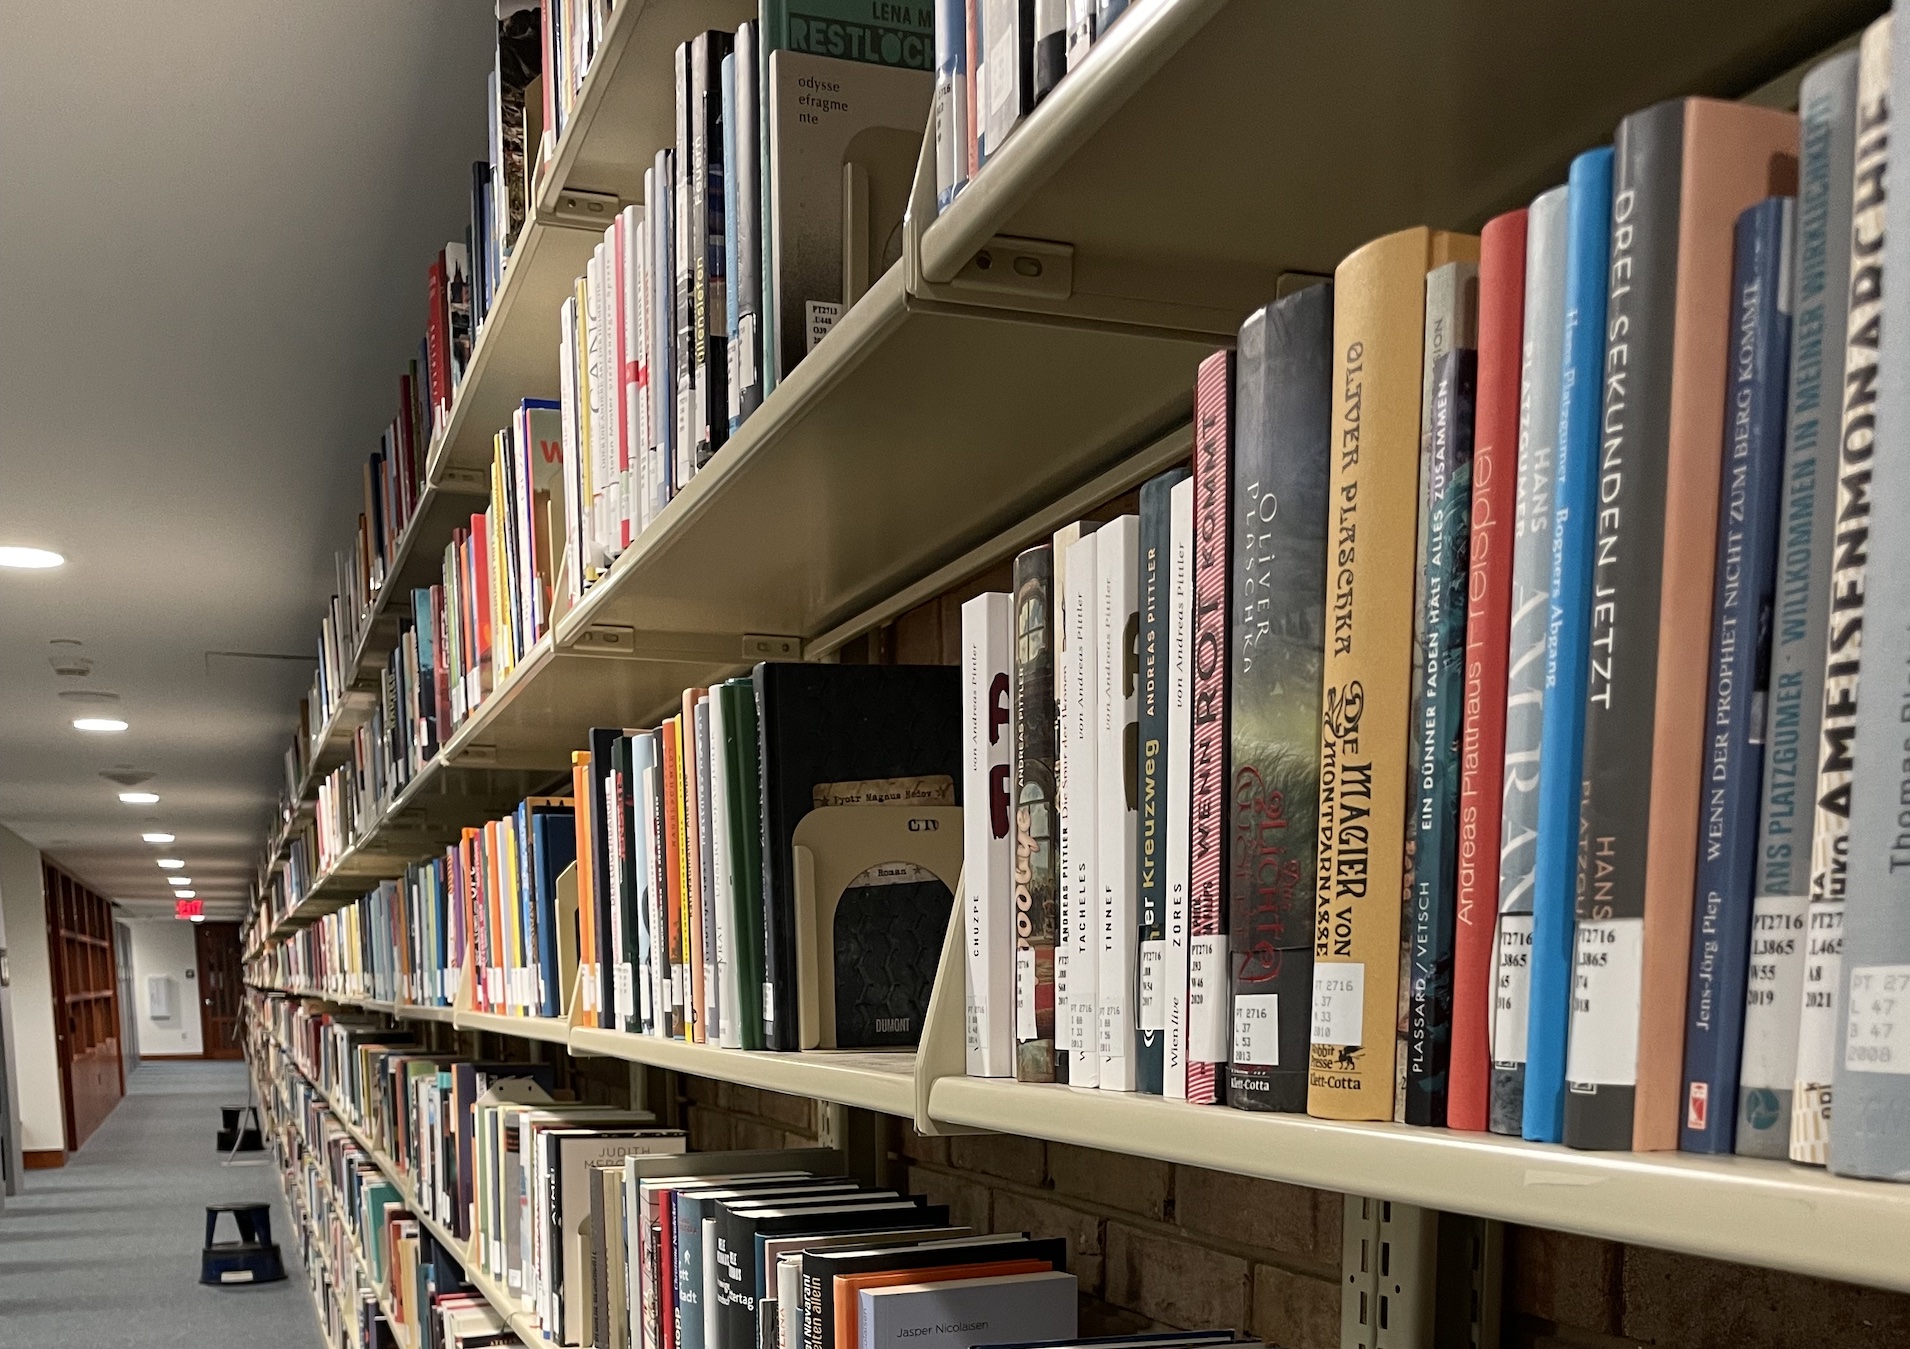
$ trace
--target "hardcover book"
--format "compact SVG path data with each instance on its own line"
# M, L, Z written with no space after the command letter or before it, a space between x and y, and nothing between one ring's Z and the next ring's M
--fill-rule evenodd
M1060 802L1064 872L1055 965L1057 1012L1069 1067L1068 1083L1081 1087L1100 1086L1098 925L1096 917L1101 905L1098 838L1100 745L1095 716L1101 654L1095 604L1098 594L1099 546L1093 534L1078 535L1065 551L1056 584L1062 599L1064 642L1060 652L1063 692L1058 701L1060 754L1064 769Z
M1335 273L1333 442L1337 448L1329 481L1331 569L1327 581L1328 627L1322 678L1319 827L1308 1111L1323 1118L1389 1120L1393 1117L1407 790L1407 748L1411 692L1426 274L1450 261L1477 261L1477 238L1415 227L1370 242L1342 261Z
M1630 378L1606 381L1588 683L1573 1009L1568 1053L1565 1142L1585 1148L1652 1151L1677 1147L1687 963L1697 842L1703 720L1728 348L1731 231L1745 206L1795 186L1797 123L1791 113L1694 97L1657 104L1620 122L1614 154L1614 218L1607 368L1625 368Z
M1124 515L1107 523L1092 536L1097 550L1096 586L1092 597L1097 654L1093 733L1098 741L1096 806L1097 890L1093 944L1098 967L1095 1043L1101 1058L1100 1087L1131 1092L1137 1086L1134 1038L1136 1028L1138 889L1138 516Z
M1148 480L1140 490L1138 617L1138 828L1136 850L1138 893L1136 1025L1134 1039L1136 1089L1156 1096L1163 1093L1166 1048L1167 994L1163 979L1166 956L1166 872L1170 807L1168 801L1169 650L1171 613L1172 489L1189 475L1177 467Z
M1170 592L1167 628L1166 824L1164 894L1164 1022L1163 1095L1171 1099L1186 1100L1189 1040L1188 1001L1190 979L1192 738L1194 590L1194 482L1189 476L1170 490Z
M1750 938L1757 818L1762 769L1789 363L1794 202L1787 197L1768 199L1742 212L1736 224L1727 427L1717 524L1710 686L1706 704L1702 813L1691 933L1684 1052L1684 1105L1680 1147L1693 1152L1731 1152Z
M1013 797L1013 596L987 592L962 605L963 709L963 794L969 805L963 816L963 849L966 1072L973 1077L1014 1077L1014 901L1015 843Z
M1838 458L1850 258L1849 240L1859 54L1849 50L1818 64L1805 76L1799 92L1800 159L1787 441L1780 515L1784 538L1771 639L1769 700L1734 1150L1740 1154L1784 1160L1788 1153L1804 962L1818 734L1822 716L1833 535L1836 526Z
M1229 799L1227 890L1232 1016L1226 1102L1239 1109L1305 1112L1311 978L1319 779L1318 714L1325 640L1333 299L1330 283L1300 290L1250 315L1240 330L1236 359L1229 717Z
M1014 1002L1015 1077L1024 1083L1065 1080L1065 1066L1057 1054L1056 998L1057 862L1055 774L1056 732L1052 594L1052 548L1043 545L1023 551L1015 560L1013 602L1013 916L1015 937Z
M1075 1275L1052 1269L1044 1273L1029 1273L865 1289L860 1292L856 1349L966 1349L973 1343L997 1342L1005 1338L1066 1339L1077 1334L1079 1294Z
M726 181L734 181L734 219L728 223L735 241L729 263L729 282L736 318L731 358L734 386L731 398L738 423L749 418L763 398L762 178L758 167L762 160L763 121L760 88L756 75L760 65L760 24L752 21L738 25L734 41L735 83L735 124L732 131L734 151Z
M1394 1096L1396 1121L1444 1126L1450 1054L1460 762L1462 741L1474 416L1478 350L1478 263L1461 261L1444 264L1427 275L1421 425L1418 600L1415 627L1407 848L1410 865L1409 913L1401 934L1399 1082Z
M1821 1166L1827 1161L1832 1084L1842 1026L1837 1018L1851 797L1852 746L1856 728L1864 619L1880 356L1886 234L1892 19L1887 15L1867 28L1860 49L1854 155L1849 283L1838 482L1822 711L1818 740L1810 890L1790 1138L1790 1159Z

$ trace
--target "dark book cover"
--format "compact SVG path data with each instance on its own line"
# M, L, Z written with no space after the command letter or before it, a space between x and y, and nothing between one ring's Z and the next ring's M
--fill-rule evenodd
M611 817L611 874L615 915L611 931L618 936L609 954L612 977L611 1028L632 1032L645 1029L633 977L640 977L638 962L641 946L637 936L643 925L641 898L643 887L636 871L644 852L637 842L637 793L642 787L637 765L636 737L620 734L613 739L610 756L612 769L605 809Z
M1618 1005L1637 993L1605 972L1628 962L1635 975L1645 908L1645 854L1650 822L1651 780L1667 465L1663 451L1670 425L1685 104L1674 100L1632 115L1619 124L1614 147L1612 277L1607 303L1607 369L1621 362L1629 378L1606 384L1594 560L1586 708L1571 1028L1568 1044L1563 1142L1576 1147L1625 1151L1632 1145L1637 1043L1623 1032L1636 1021Z
M527 89L541 74L541 6L534 5L511 11L498 18L497 66L499 78L498 128L503 160L498 166L506 210L501 248L507 254L529 212L526 165L538 157L540 146L525 144Z
M1066 1237L1040 1238L1004 1234L996 1236L928 1242L916 1246L849 1250L826 1249L804 1252L801 1262L802 1301L811 1313L803 1317L803 1349L832 1349L837 1342L834 1285L836 1277L855 1274L938 1268L975 1263L1028 1259L1047 1260L1052 1269L1066 1271L1068 1242Z
M499 1082L511 1079L528 1079L548 1091L554 1088L554 1068L548 1064L528 1064L460 1062L452 1065L452 1089L448 1106L449 1124L454 1130L456 1201L448 1226L457 1237L468 1241L471 1235L469 1219L474 1201L475 1147L473 1108L476 1101Z
M798 1200L786 1205L746 1201L717 1203L712 1213L717 1267L715 1346L719 1349L754 1349L757 1336L757 1305L763 1289L762 1238L777 1236L899 1229L946 1225L948 1211L945 1206L926 1207L925 1201L888 1192L870 1192L849 1197L838 1203L828 1197L812 1205Z
M728 436L727 306L725 248L724 150L720 73L722 60L732 52L733 36L727 32L712 30L698 34L689 45L690 189L692 272L695 407L692 464L699 469L712 457Z
M696 261L699 251L693 185L695 181L693 139L697 119L692 100L692 43L686 41L677 47L674 60L676 137L668 191L673 202L670 258L674 276L659 279L659 285L669 285L674 291L674 341L668 385L673 397L668 409L674 425L674 485L680 491L694 471L697 430L695 423L696 327Z
M1034 31L1032 65L1032 102L1038 104L1060 81L1067 71L1067 0L1034 0Z
M1013 765L1015 804L1014 896L1016 929L1016 1078L1025 1082L1066 1081L1065 1053L1056 1047L1054 960L1057 935L1058 861L1055 812L1057 735L1054 658L1053 547L1044 543L1017 556L1013 572Z
M1166 960L1166 875L1169 603L1171 596L1171 491L1189 472L1176 467L1144 483L1139 498L1138 641L1138 816L1137 845L1139 989L1135 1043L1137 1091L1162 1095L1165 1075L1166 993L1163 983Z
M1775 594L1780 502L1783 486L1791 320L1790 282L1794 200L1772 197L1742 213L1736 225L1727 418L1720 495L1699 844L1690 949L1684 1053L1684 1104L1679 1147L1687 1152L1732 1152L1747 987Z
M733 1023L742 1049L775 1048L765 1038L766 957L763 943L765 899L762 818L762 732L756 688L750 678L737 678L724 682L711 692L722 700L727 815L732 883L731 916L734 927L729 935L728 958L738 969L733 981L738 1001L734 1008L725 1001L721 1008L723 1035L728 1036ZM794 1008L793 972L789 992Z
M1478 264L1469 261L1448 263L1428 275L1426 287L1425 393L1420 465L1419 566L1409 760L1408 862L1411 885L1402 936L1401 1007L1405 1014L1399 1060L1404 1066L1402 1095L1394 1116L1410 1124L1444 1126L1449 1082L1458 845L1458 816L1471 525L1473 432L1477 369Z
M1227 884L1234 1031L1226 1103L1241 1109L1298 1112L1306 1110L1319 784L1319 710L1322 698L1333 367L1333 287L1326 283L1299 291L1251 315L1240 330L1236 359L1229 718L1230 796Z
M732 130L735 163L728 167L733 178L736 219L728 223L737 244L727 283L734 288L737 314L737 349L731 360L738 386L734 399L740 420L746 420L763 400L762 317L762 178L757 168L761 157L762 118L758 78L760 25L754 21L740 24L735 34L735 124Z
M590 802L585 803L592 856L594 922L597 934L597 969L593 972L598 984L596 1023L602 1029L622 1029L615 1019L614 982L616 961L622 956L615 939L622 931L621 919L613 924L611 908L619 903L610 856L611 825L605 789L612 771L613 748L622 731L616 728L591 728L587 735L590 757L587 781L590 788Z
M760 771L760 814L736 800L732 822L760 819L763 1004L759 1022L767 1049L797 1048L795 910L792 840L796 826L815 805L877 799L919 799L920 779L938 778L936 803L960 803L960 667L765 663L753 671ZM752 945L739 903L739 949ZM743 776L754 776L746 762Z
M530 813L537 940L535 946L538 969L539 1016L554 1018L564 1015L568 990L559 985L557 879L575 860L575 812L552 802L533 807Z

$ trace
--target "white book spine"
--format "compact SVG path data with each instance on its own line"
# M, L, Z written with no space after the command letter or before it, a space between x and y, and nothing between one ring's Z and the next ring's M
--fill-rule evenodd
M606 269L607 291L605 298L606 344L605 376L606 418L610 433L605 473L616 494L613 522L617 532L613 535L620 549L628 545L627 519L629 512L626 477L620 470L628 458L628 428L624 412L623 370L626 359L626 326L624 320L630 286L625 266L627 242L625 217L620 214L606 231Z
M626 547L640 528L643 407L644 335L642 292L643 221L640 208L631 205L624 210L620 234L622 307L619 394L624 414L616 476L623 492L619 516L619 536Z
M642 493L637 515L639 529L647 528L660 506L662 480L656 462L657 428L655 387L659 376L655 282L655 264L658 224L662 217L655 211L645 211L640 259L640 301L644 343L643 350L642 430L638 447L641 458ZM652 166L644 171L645 203L654 201L655 171Z
M584 583L584 565L597 566L591 547L591 517L587 509L591 502L589 463L576 451L576 386L574 376L575 354L574 332L576 305L574 293L561 303L559 319L559 395L565 474L566 515L569 526L565 543L570 592L573 599L581 595Z
M966 1072L973 1077L1014 1077L1014 838L1011 794L1012 756L1011 714L1012 596L992 591L972 598L961 607L964 675L964 915Z
M614 523L617 506L613 483L607 471L608 462L602 417L602 379L606 356L603 338L604 318L604 276L605 250L600 244L594 251L585 273L585 334L586 354L580 412L587 454L597 469L598 481L602 485L600 522L605 530L603 537L607 544L616 537L608 531Z
M728 810L726 743L727 722L722 699L712 687L710 699L709 731L711 775L712 866L715 884L714 930L719 1010L741 1007L740 988L736 983L738 969L732 955L735 927L735 881L731 861L732 822ZM717 1026L706 1029L706 1036L713 1029L722 1048L741 1048L741 1018L731 1015L719 1015Z
M1138 516L1124 515L1097 531L1095 732L1097 739L1097 867L1096 940L1098 964L1098 1045L1102 1058L1101 1087L1128 1092L1136 1088L1137 1057L1133 1047L1137 999L1138 843Z
M643 990L644 1007L641 1028L648 1033L662 1034L668 1006L668 965L661 957L665 931L662 890L655 845L658 829L656 806L657 767L652 763L639 775L636 815L638 836L633 854L639 869L642 901L645 905L647 938L640 955L639 979Z
M1098 666L1094 614L1098 569L1096 539L1088 534L1069 547L1063 602L1067 612L1066 695L1061 730L1068 766L1067 794L1061 806L1067 816L1068 859L1056 955L1057 1001L1065 984L1065 1032L1070 1084L1086 1088L1100 1085L1098 1022L1098 955L1094 939L1098 889L1097 816L1098 788L1098 746L1093 715Z
M1170 492L1170 533L1167 686L1168 729L1164 924L1166 937L1163 977L1165 997L1164 1094L1169 1099L1185 1099L1187 1076L1192 784L1191 645L1193 623L1194 511L1193 481L1189 479L1176 484Z

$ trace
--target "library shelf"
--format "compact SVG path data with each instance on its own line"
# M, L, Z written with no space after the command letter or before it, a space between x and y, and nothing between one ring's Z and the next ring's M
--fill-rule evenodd
M814 1050L793 1052L748 1051L588 1027L573 1027L567 1042L572 1053L612 1057L728 1082L832 1102L898 1116L913 1117L915 1110L915 1054L911 1052Z
M460 1031L485 1032L562 1045L568 1041L571 1026L566 1019L502 1014L459 1008L452 1015L452 1024Z
M1142 1095L956 1076L940 1077L929 1088L929 1111L934 1120L1291 1183L1360 1193L1428 1207L1902 1291L1910 1289L1910 1186L1847 1179L1788 1162L1677 1153L1598 1153L1475 1133L1383 1123L1352 1123L1188 1104Z

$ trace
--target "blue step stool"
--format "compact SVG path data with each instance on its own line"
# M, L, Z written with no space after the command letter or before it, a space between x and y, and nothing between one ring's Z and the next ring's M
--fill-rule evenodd
M284 1281L286 1275L278 1246L271 1240L269 1206L263 1202L207 1205L205 1242L202 1254L201 1284L227 1285ZM240 1236L237 1242L215 1241L219 1216L230 1214Z

